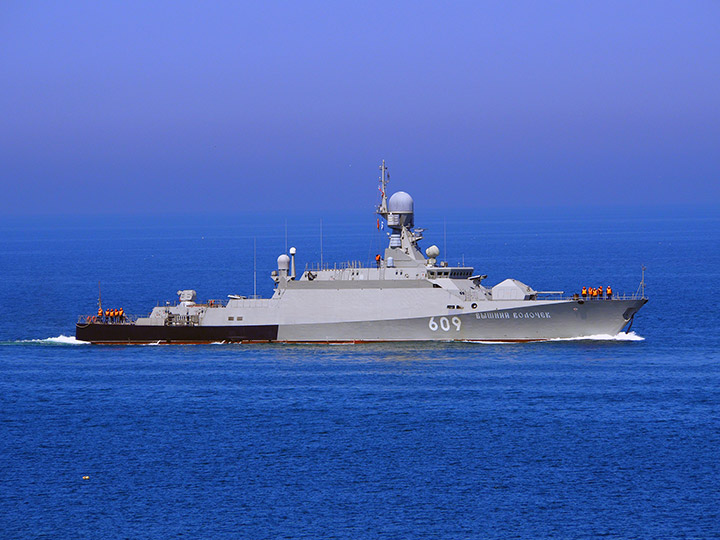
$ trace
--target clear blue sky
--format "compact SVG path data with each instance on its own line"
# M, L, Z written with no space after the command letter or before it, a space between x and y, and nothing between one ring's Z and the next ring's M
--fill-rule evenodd
M580 204L720 204L720 1L589 2L309 2L49 2L7 1L0 3L0 178L3 188L2 214L195 211L274 208L315 212L327 205L348 210L375 203L377 166L382 157L389 161L393 190L407 189L423 207L477 209L517 205L536 207Z

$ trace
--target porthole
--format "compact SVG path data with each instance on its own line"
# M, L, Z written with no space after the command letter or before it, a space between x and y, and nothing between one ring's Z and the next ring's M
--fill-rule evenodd
M472 303L471 306L472 309L476 309L477 307L477 303Z

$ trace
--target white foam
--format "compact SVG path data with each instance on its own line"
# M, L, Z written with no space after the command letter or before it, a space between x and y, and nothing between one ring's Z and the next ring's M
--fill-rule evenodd
M90 342L78 340L73 336L60 335L60 336L43 339L39 339L21 340L21 342L26 343L38 343L49 344L72 345L85 345L90 344Z
M577 337L569 338L554 338L547 341L644 341L645 338L633 332L626 333L622 332L615 335L601 334Z
M533 342L540 342L545 341L554 342L577 341L614 341L618 342L635 341L644 341L645 338L633 332L626 333L622 332L615 335L605 334L600 334L567 338L555 338L534 340ZM517 341L498 341L476 340L463 340L461 342L493 345L504 344L517 344Z

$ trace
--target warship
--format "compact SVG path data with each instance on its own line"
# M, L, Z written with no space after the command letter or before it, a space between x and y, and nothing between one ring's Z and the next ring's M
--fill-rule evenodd
M388 198L386 192L388 181L387 168L383 160L379 179L381 200L376 209L378 223L387 224L389 243L382 256L378 255L374 265L355 263L316 266L296 275L296 248L277 257L277 269L270 273L275 287L271 297L228 295L227 299L199 302L195 290L178 290L179 301L156 306L147 317L133 317L116 310L103 310L101 300L97 315L80 316L76 326L76 339L97 344L184 344L229 342L242 343L339 343L413 341L524 342L616 334L631 327L636 312L647 302L643 280L636 294L596 295L566 294L561 291L539 291L515 279L506 279L491 287L482 283L488 276L478 274L469 266L452 266L438 259L441 251L434 244L422 252L419 244L424 230L414 225L414 201L408 193L399 190Z

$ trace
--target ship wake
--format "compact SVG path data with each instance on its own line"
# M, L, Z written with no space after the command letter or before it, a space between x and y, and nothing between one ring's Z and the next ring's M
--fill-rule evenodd
M645 338L633 332L626 333L622 332L614 335L606 334L600 334L566 338L555 338L530 340L536 342L575 342L590 341L613 342L635 342L644 341ZM467 343L490 344L494 345L501 344L517 344L517 341L501 341L479 340L462 340Z
M577 337L569 338L555 338L547 340L552 342L563 341L614 341L618 342L631 341L644 341L645 338L633 332L626 333L622 332L614 335L606 334L601 334Z
M38 339L20 340L15 343L31 343L51 345L88 345L91 343L84 341L78 340L73 336L59 335L59 336L42 339Z

